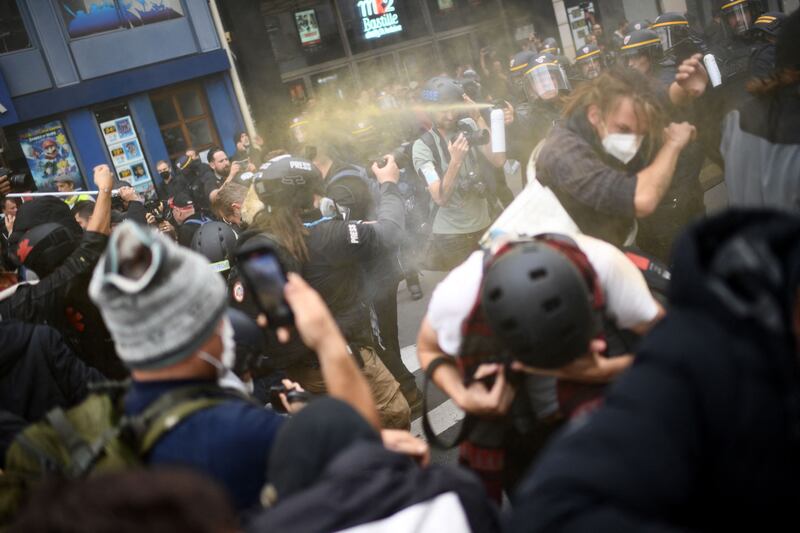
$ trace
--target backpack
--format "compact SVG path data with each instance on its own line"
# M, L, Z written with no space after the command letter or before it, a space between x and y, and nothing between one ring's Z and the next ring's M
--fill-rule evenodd
M4 471L0 478L0 527L9 524L24 504L27 495L39 482L52 477L69 480L145 466L146 456L160 439L183 420L195 413L233 399L251 401L236 392L221 388L215 384L186 386L164 394L137 416L125 416L123 408L124 395L128 388L127 383L108 383L100 386L81 403L67 410L60 408L53 409L40 421L30 425L14 439L6 454Z

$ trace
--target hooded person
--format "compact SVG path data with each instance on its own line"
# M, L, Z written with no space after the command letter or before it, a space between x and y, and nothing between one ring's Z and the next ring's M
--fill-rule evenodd
M607 395L604 405L589 418L573 424L550 446L516 496L510 531L592 531L786 530L796 524L797 480L800 475L800 430L800 366L798 356L800 335L800 218L787 212L733 209L692 226L680 239L675 250L667 316L640 344L636 363Z
M312 533L343 530L360 526L369 530L404 531L430 531L445 530L456 533L471 531L492 532L500 530L497 515L477 479L464 470L442 465L432 465L422 468L409 457L391 450L392 446L350 407L334 399L322 399L312 403L283 426L270 455L271 482L263 492L262 503L271 507L254 518L247 530L253 532L292 530Z
M47 324L59 331L71 348L88 364L99 370L108 378L123 379L128 374L118 360L108 332L95 306L87 297L87 289L92 269L105 248L110 233L112 174L109 166L101 165L95 168L94 180L99 190L93 214L83 232L65 203L54 197L37 198L20 206L13 232L9 239L9 246L13 260L20 266L34 273L39 280L36 284L23 282L0 293L0 316L3 320L14 319L30 323Z

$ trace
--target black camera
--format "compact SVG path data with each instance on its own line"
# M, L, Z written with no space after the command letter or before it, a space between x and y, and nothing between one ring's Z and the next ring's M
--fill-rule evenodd
M303 403L308 403L311 397L309 392L292 390L287 392L287 388L281 384L270 386L269 401L274 411L281 413L285 413L287 412L283 404L280 399L280 394L285 393L289 404L298 402Z
M31 175L27 173L12 173L10 169L4 167L0 167L0 177L5 177L13 193L27 192L36 191L37 189L34 181Z
M412 144L407 142L395 148L388 153L393 156L397 166L401 169L409 167L411 164L411 152ZM383 168L388 164L388 160L383 154L380 156L369 160L376 163L379 168ZM368 167L372 167L371 163Z
M455 142L457 139L459 134L463 134L463 135L471 147L487 145L490 141L490 132L485 129L479 129L474 120L469 118L458 120L456 127L458 132L452 137L451 142Z
M164 221L172 223L172 211L161 200L155 199L145 201L145 208L155 219L158 225Z
M459 178L456 185L457 188L463 195L473 193L481 196L485 195L488 189L484 181L474 172L470 171L467 175Z

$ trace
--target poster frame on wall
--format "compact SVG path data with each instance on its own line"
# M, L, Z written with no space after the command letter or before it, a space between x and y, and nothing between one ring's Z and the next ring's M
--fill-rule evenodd
M59 175L67 175L71 177L77 188L85 187L86 183L84 179L68 136L67 129L61 119L54 119L41 124L24 128L17 131L17 138L36 186L39 191L47 192L56 190L55 183L55 177Z
M320 29L316 11L315 9L305 9L307 10L295 11L293 15L301 46L306 47L318 46L322 42Z
M95 115L101 136L108 152L117 180L127 182L138 192L148 199L152 199L156 197L155 181L146 159L139 134L133 117L127 104L121 103L95 110Z

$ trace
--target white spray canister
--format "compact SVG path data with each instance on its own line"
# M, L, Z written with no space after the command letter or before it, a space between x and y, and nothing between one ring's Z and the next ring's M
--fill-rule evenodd
M502 153L506 152L505 125L504 113L502 109L496 108L490 112L491 132L491 144L493 153Z
M709 79L713 87L717 87L721 85L722 81L721 74L714 55L709 53L704 56L703 59L704 64L709 76Z

